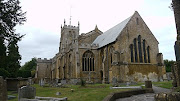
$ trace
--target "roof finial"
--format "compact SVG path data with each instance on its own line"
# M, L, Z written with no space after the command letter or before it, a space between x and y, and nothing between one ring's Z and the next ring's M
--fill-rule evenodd
M95 29L96 32L99 30L96 24Z
M64 26L66 22L64 18Z
M78 27L80 27L80 24L78 20Z
M71 16L72 18L71 14L71 10L72 6L70 6L70 21L69 25L71 26Z
M61 30L62 28L62 23L61 25Z

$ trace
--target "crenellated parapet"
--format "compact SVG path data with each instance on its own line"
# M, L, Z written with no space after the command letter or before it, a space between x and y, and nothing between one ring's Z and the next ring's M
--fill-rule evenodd
M51 63L52 61L52 59L43 58L45 59L38 58L37 61L37 63Z

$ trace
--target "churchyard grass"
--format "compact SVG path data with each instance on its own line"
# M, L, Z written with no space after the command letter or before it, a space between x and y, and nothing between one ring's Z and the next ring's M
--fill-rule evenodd
M117 92L131 90L129 89L110 89L111 84L95 84L87 85L84 87L83 87L79 85L67 85L67 88L50 87L40 87L40 86L36 84L32 86L36 87L36 96L47 97L55 97L59 98L68 97L68 101L101 101L109 94L113 92ZM12 94L16 96L17 96L17 98L9 101L18 101L18 95L17 93L15 94ZM60 95L56 95L56 92L60 92L61 93ZM8 94L13 95L11 94L13 92L8 92ZM74 92L71 91L71 89L74 89Z
M79 85L67 85L67 88L51 87L41 87L37 84L33 85L32 86L36 88L36 96L47 97L55 97L59 98L68 97L68 101L101 101L109 94L113 92L117 92L130 90L132 89L111 89L109 88L113 85L109 84L93 84L87 85L84 87L83 87ZM153 85L161 87L170 89L171 87L172 89L172 81L164 81L162 82L153 82L152 81ZM12 101L18 101L18 94L13 91L8 91L8 95L12 95L17 96L16 99L9 100ZM135 85L130 85L133 86L139 86L145 84L143 83L138 83ZM60 92L61 93L60 95L56 95L56 92ZM72 88L74 91L73 93L71 90ZM121 85L124 86L126 85Z
M171 81L167 81L159 82L152 82L153 85L156 86L160 87L165 88L171 89L173 87L172 84L172 79Z
M18 101L18 93L15 91L8 91L8 95L12 95L17 97L15 99L7 100L10 101Z

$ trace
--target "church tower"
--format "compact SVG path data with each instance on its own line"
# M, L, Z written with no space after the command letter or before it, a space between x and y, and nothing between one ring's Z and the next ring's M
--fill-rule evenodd
M66 21L64 19L64 24L63 28L61 25L61 35L59 48L59 52L61 55L62 62L60 63L63 68L62 72L63 71L64 71L63 78L77 78L78 76L77 72L78 74L80 71L79 67L80 68L78 64L79 64L79 58L78 45L79 29L79 24L78 22L78 26L66 25Z

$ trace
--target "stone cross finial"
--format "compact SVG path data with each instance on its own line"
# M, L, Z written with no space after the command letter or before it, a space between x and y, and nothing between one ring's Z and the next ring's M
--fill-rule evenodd
M96 32L99 30L96 24L95 29Z
M80 25L79 20L78 22L78 28Z

